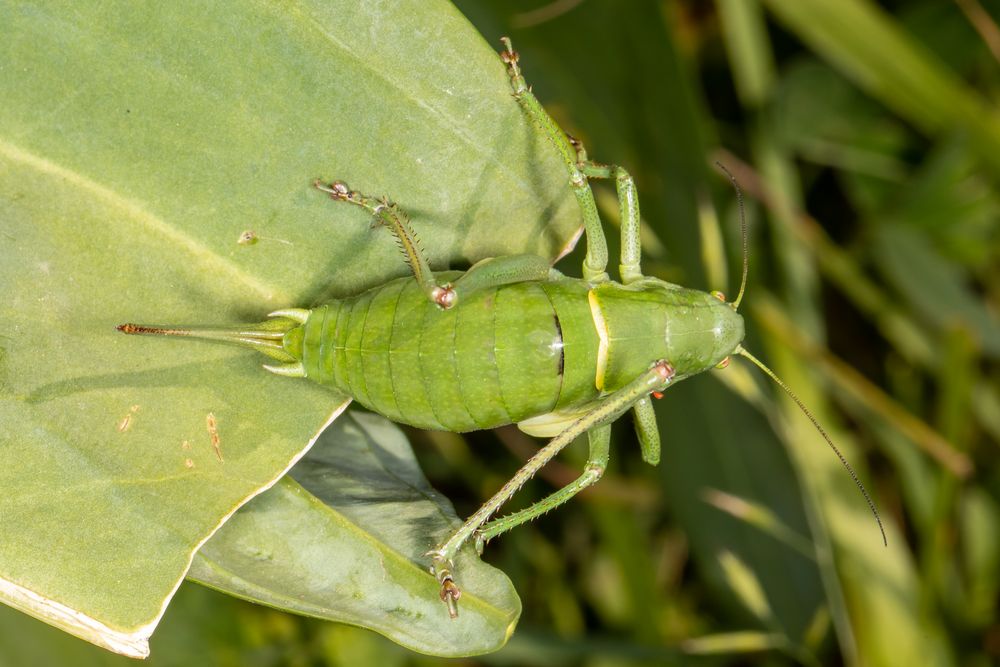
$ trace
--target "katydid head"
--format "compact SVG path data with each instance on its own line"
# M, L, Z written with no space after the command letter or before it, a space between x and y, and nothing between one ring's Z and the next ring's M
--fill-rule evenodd
M672 288L665 296L668 303L676 309L680 304L686 316L667 318L663 329L666 348L665 355L675 367L679 376L684 377L694 375L722 364L736 351L744 340L745 328L743 316L730 305L715 295L693 290Z
M790 388L772 370L743 347L742 339L732 348L732 353L744 357L757 367L783 390L809 420L837 457L864 498L879 528L884 543L887 547L887 536L877 508L867 490L853 468L812 413ZM742 193L736 180L732 173L720 163L715 163L729 178L736 192L741 226L742 246L742 275L740 288L736 300L727 304L735 314L745 293L748 273L748 233ZM713 291L711 294L725 304L725 297L721 292ZM729 356L718 363L717 368L725 368L729 363Z

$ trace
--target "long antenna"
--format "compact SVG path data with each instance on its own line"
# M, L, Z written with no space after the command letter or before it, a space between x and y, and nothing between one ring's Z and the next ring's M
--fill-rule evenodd
M742 193L735 176L720 162L716 160L715 165L726 174L730 180L736 193L738 205L741 226L742 246L742 275L740 288L737 296L732 304L734 309L738 309L744 294L747 283L748 275L748 228L745 214L744 201Z
M778 376L762 362L742 347L738 346L735 352L749 360L774 381L796 404L812 423L839 459L842 465L847 471L868 504L869 508L877 523L882 535L884 545L887 546L887 537L878 511L872 499L853 468L838 448L834 444L829 436L806 406Z

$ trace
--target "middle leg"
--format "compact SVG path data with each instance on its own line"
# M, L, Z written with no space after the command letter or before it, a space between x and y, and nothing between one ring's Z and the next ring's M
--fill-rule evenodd
M615 165L605 165L590 160L581 141L573 137L568 137L577 154L577 163L581 171L589 178L607 179L614 178L616 186L616 192L619 204L621 235L621 244L619 274L624 285L644 278L640 268L641 252L640 227L640 212L637 191L632 176L622 167Z
M621 249L619 271L623 284L628 284L644 278L640 268L641 252L640 229L640 212L637 191L632 176L621 166L601 164L587 160L582 144L575 142L580 160L581 171L589 178L614 179L619 203L621 234Z
M608 255L607 244L595 200L586 175L580 170L575 149L568 136L546 112L527 84L520 70L518 53L513 50L510 39L503 37L504 50L500 54L508 69L514 96L532 122L544 132L558 151L569 173L571 186L580 208L585 230L587 247L583 267L583 277L590 282L603 282L609 279L606 270Z

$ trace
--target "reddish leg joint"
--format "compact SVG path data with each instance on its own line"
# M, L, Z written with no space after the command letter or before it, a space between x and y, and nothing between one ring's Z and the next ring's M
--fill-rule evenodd
M432 290L431 296L434 302L441 308L446 310L450 308L455 304L456 298L455 292L451 285L446 285L442 286L436 287Z
M667 383L675 376L675 368L665 360L660 360L654 364L651 370L655 371L663 383ZM655 390L650 392L654 398L659 399L663 396L662 391Z
M675 374L675 368L665 360L660 360L654 364L653 368L664 382L667 382L673 378Z

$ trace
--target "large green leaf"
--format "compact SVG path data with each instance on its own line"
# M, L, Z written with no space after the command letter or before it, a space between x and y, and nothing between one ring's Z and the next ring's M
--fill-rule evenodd
M520 602L505 575L479 562L470 545L456 562L463 589L460 617L452 622L438 597L439 585L428 571L426 553L461 524L449 503L426 483L404 435L386 419L371 414L348 412L326 430L315 447L292 470L297 482L285 477L280 484L247 504L201 549L188 576L221 590L286 610L375 629L406 646L422 652L450 656L475 654L497 649L507 641L520 612Z
M914 309L936 328L945 331L960 324L973 333L985 356L996 358L1000 353L1000 319L967 287L968 279L960 269L945 259L928 238L916 231L903 225L884 224L877 229L874 239L873 251L881 260L879 267L900 292L914 305Z
M388 193L410 212L435 265L518 251L557 252L578 223L556 156L526 123L509 93L504 67L462 17L444 2L301 2L171 3L0 3L0 294L0 449L4 460L0 506L0 599L89 640L131 655L145 655L148 638L198 548L237 507L276 481L336 412L343 399L303 382L268 376L248 356L208 345L124 338L113 327L124 320L222 323L260 319L275 307L312 304L329 294L350 293L406 270L385 232L371 232L362 212L333 204L308 187L313 176L340 178L374 193ZM206 421L212 414L222 447L213 452ZM246 229L261 237L254 246L236 243Z

